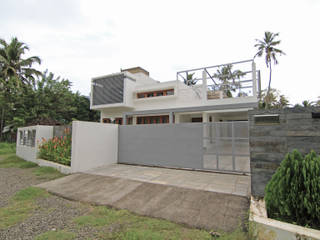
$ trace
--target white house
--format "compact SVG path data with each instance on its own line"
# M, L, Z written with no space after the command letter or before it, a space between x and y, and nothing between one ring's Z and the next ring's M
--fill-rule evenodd
M247 111L257 107L260 89L260 75L256 68L253 60L249 60L239 62L195 69L178 72L176 80L163 82L157 81L149 76L149 72L140 67L120 70L120 72L93 78L91 82L91 109L93 109L101 111L101 122L107 123L128 124L150 124L196 122L206 122L248 120ZM237 71L242 73L237 77ZM196 84L187 84L191 81Z

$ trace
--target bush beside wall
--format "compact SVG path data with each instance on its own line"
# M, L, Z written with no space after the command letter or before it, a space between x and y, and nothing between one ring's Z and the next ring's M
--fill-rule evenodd
M65 136L57 137L55 137L51 139L45 140L47 139L42 139L42 141L39 147L39 152L38 157L46 160L56 162L65 165L70 166L71 164L71 136L70 131L67 127L65 130Z
M320 157L313 151L305 156L302 156L299 151L295 150L292 152L287 154L285 158L270 181L267 185L265 191L265 199L268 215L271 218L313 228L320 229Z

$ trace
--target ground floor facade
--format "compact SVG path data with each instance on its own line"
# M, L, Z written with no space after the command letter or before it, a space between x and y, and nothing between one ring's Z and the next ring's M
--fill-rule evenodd
M220 106L190 107L183 108L169 109L157 109L151 110L133 111L129 112L126 110L121 110L113 111L109 109L101 109L101 123L112 123L121 125L154 124L183 123L206 122L248 121L248 111L253 109L257 104L242 104L244 105Z

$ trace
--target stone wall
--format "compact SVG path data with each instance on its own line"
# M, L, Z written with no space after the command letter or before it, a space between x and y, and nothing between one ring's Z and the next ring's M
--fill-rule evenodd
M249 111L249 124L250 146L251 168L251 181L252 195L258 197L264 196L264 188L279 165L287 153L295 149L299 150L302 154L306 154L313 150L319 153L320 151L320 118L316 118L313 113L320 113L320 107L306 108L298 107L300 108L291 108L272 110L255 110ZM256 116L260 116L263 115L279 115L279 123L256 123L255 120Z

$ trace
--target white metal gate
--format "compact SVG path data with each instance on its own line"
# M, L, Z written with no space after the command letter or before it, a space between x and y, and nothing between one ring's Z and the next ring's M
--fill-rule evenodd
M204 123L203 142L204 153L203 154L203 168L205 169L223 171L231 172L250 173L250 159L249 144L248 121L237 121L233 122L222 122Z

